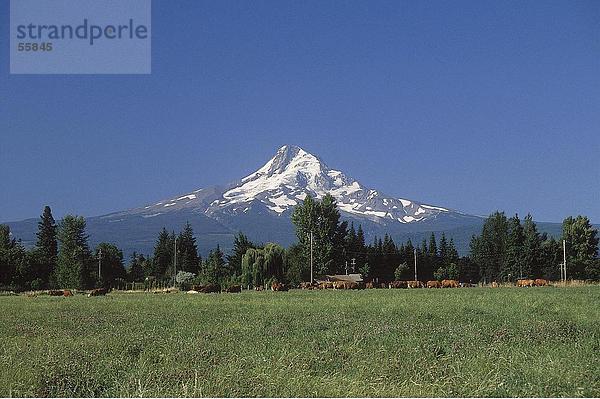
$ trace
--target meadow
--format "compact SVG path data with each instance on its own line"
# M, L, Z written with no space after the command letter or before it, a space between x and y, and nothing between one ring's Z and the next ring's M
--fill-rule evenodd
M356 396L475 396L600 397L600 286L579 287L489 288L335 291L244 292L240 294L189 294L112 293L104 297L0 297L0 396L147 396L158 397L187 396L318 396L323 397Z

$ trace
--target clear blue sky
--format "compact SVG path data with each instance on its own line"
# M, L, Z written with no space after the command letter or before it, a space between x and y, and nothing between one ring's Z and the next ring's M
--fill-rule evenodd
M133 207L209 185L229 182L259 168L282 144L297 144L367 185L386 193L483 215L498 209L523 215L529 211L540 221L561 221L566 215L583 214L600 223L600 1L499 1L445 2L355 1L153 1L152 50L152 74L147 76L9 76L8 47L9 1L0 2L0 222L38 216L46 203L52 206L57 217L70 213L92 216Z

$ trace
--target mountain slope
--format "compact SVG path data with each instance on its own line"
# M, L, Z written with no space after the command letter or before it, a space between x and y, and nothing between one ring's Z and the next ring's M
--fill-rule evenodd
M151 253L156 237L163 226L170 230L179 231L187 220L191 223L198 240L199 248L203 253L219 243L225 250L231 246L232 238L237 231L243 231L252 239L260 242L275 241L288 245L295 241L294 230L290 218L293 209L308 195L320 198L329 193L336 199L343 218L358 224L362 224L368 239L386 232L401 241L409 237L417 239L432 232L451 231L460 236L462 230L470 232L479 229L484 219L446 208L383 194L377 190L366 187L356 180L340 171L330 168L317 157L296 146L287 145L280 148L272 158L254 173L227 185L202 188L138 208L95 217L87 218L89 235L92 244L104 241L114 242L127 253L134 251ZM30 244L35 240L36 220L9 223L14 234ZM460 251L464 253L468 240L456 239Z

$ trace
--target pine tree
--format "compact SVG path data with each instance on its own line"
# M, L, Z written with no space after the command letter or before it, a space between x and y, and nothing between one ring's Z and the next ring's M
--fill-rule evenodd
M287 249L286 254L287 276L287 281L293 284L298 284L301 282L310 280L310 271L308 265L309 263L300 245L294 244Z
M220 249L218 244L217 247L210 251L206 261L202 262L201 277L204 283L218 284L218 285L222 284L229 275L227 275L225 267L226 263L225 262L223 253Z
M506 247L503 261L500 272L502 279L514 281L517 277L521 278L525 276L531 276L531 270L527 269L523 263L523 247L525 238L519 217L516 215L508 219L508 230L506 238Z
M200 260L197 249L196 242L192 228L189 222L187 222L183 230L179 235L177 241L177 271L184 271L196 274L198 274L199 270Z
M59 250L57 259L56 274L56 283L58 287L83 289L91 286L93 282L91 270L92 260L91 254L88 245L88 237L85 232L86 223L84 217L68 215L63 218L58 227L57 236L59 244Z
M457 250L454 243L453 238L451 238L449 242L448 247L447 255L448 263L456 263L458 264L460 258Z
M108 287L112 287L117 279L125 279L127 275L123 262L123 254L121 250L113 244L107 243L100 243L96 248L94 257L96 261L100 260L101 269L100 270L101 274L97 280L97 285Z
M471 240L471 258L476 265L480 272L480 277L488 282L500 279L502 267L506 258L506 250L508 235L508 220L503 212L496 212L487 218L483 226L481 235Z
M158 237L154 250L152 275L159 278L167 277L167 273L172 267L173 261L174 241L165 228L163 228Z
M531 278L539 278L543 276L542 267L542 248L541 250L542 240L537 230L536 224L533 221L533 217L529 214L524 218L523 231L524 238L523 241L523 253L522 257L523 269Z
M340 268L341 259L340 258L344 244L344 239L346 235L347 223L339 223L340 216L335 199L327 193L321 201L316 201L308 194L301 205L296 206L292 215L292 221L296 228L296 234L300 243L306 254L308 259L310 256L310 236L312 231L313 241L314 265L317 274L326 274L334 272Z
M11 238L10 228L6 225L0 225L0 286L4 289L20 291L30 288L30 283L32 279L32 270L30 260L26 251L21 242Z
M227 262L229 266L234 272L239 275L242 271L242 258L248 249L252 248L256 248L256 245L249 240L248 237L241 232L238 232L234 239L234 242L232 254L227 256Z
M36 277L39 278L44 286L48 286L50 284L56 268L58 250L57 235L56 231L57 227L49 206L45 206L43 213L40 218L38 225L37 239L35 255L37 264L36 271Z
M451 263L449 259L449 247L444 232L442 232L440 240L439 250L439 254L440 264L445 266Z
M571 217L566 218L563 223L562 239L566 241L567 261L567 277L575 279L596 278L600 278L600 270L598 270L598 263L595 261L598 255L598 245L599 243L598 232L591 224L588 218L580 215L575 218Z
M146 262L144 255L138 254L134 251L131 257L130 263L128 271L128 280L131 282L140 282L145 280L146 274L145 266Z

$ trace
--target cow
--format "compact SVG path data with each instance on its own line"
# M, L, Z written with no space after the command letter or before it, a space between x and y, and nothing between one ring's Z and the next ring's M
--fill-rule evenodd
M517 280L517 286L520 287L532 287L535 285L535 281L531 279L521 279Z
M414 281L408 281L407 284L408 288L423 288L424 286L422 282L417 280L412 280Z
M273 291L288 291L288 287L284 284L277 282L273 282L271 285L272 292Z
M543 279L535 279L534 282L535 286L548 286L549 284L547 280Z
M442 288L458 288L459 286L458 282L455 280L447 279L445 279L441 281Z
M63 290L63 296L65 297L69 297L73 296L73 294L71 290Z
M494 280L491 284L491 288L498 288L499 286L499 284L495 281Z
M312 283L308 282L301 282L300 284L300 288L303 289L312 289L314 288Z
M427 281L426 286L427 284L427 288L441 288L441 283L439 281L435 280L429 280L431 281Z
M88 297L97 296L103 296L107 294L108 293L108 289L104 288L96 288L98 289L93 289L88 295Z
M469 288L473 286L471 283L466 282L462 282L461 284L460 282L460 287L465 288Z
M241 285L232 285L228 287L225 290L226 293L241 293Z
M197 291L203 293L220 293L221 290L219 285L218 285L210 283L205 285L197 287L198 288Z
M371 282L367 282L365 285L365 288L370 289L376 288L376 283Z
M408 282L406 281L395 280L395 281L390 282L388 286L390 288L394 288L398 289L403 288L408 288Z
M264 288L261 284L260 286L256 286L254 287L255 291L263 291L264 289Z
M190 290L185 293L189 294L198 294L198 291L194 290Z
M351 281L337 281L333 284L334 289L359 289L360 287L358 283Z
M63 296L63 294L64 294L62 290L49 290L48 293L49 296Z
M318 284L318 289L331 289L335 288L333 282L325 281L327 282L322 282Z

